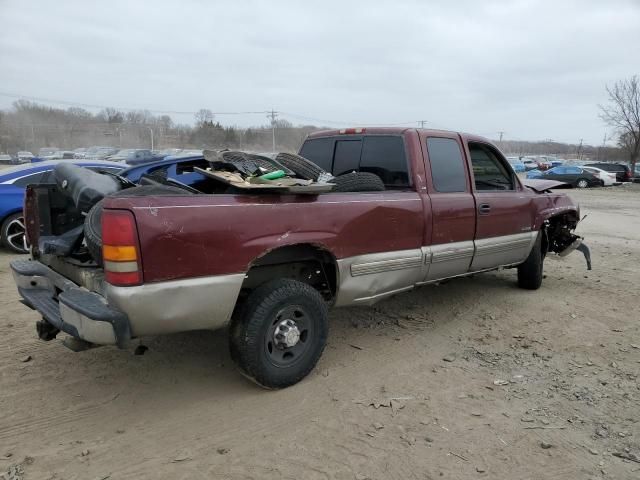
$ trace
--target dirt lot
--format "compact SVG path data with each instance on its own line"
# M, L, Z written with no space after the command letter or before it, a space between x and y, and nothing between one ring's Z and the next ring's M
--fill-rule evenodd
M316 370L304 382L283 391L264 392L237 374L229 358L224 332L201 332L143 340L150 350L142 357L110 347L74 354L55 341L47 343L37 340L34 325L37 315L20 304L7 268L12 255L0 253L0 474L13 469L5 478L44 479L207 479L216 478L367 479L541 479L640 478L640 464L614 455L640 460L639 388L640 350L640 185L619 188L571 192L588 216L579 229L593 250L594 271L587 272L581 254L546 262L546 277L542 289L533 293L515 288L515 271L491 273L416 290L368 308L333 311L329 344Z

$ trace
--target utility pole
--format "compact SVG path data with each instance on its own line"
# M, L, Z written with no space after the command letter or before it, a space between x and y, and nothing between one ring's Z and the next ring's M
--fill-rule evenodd
M420 120L419 122L421 126L420 128L425 128L425 124L429 121L425 120Z
M148 126L146 127L149 129L151 141L151 149L153 152L154 146L154 135L152 127Z
M583 141L583 140L581 137L580 142L577 150L577 154L578 160L581 160L581 156Z
M603 157L606 157L605 152L605 145L608 138L606 131L603 138L602 146L600 150L602 151L603 156L602 161L603 160L607 159ZM598 159L599 160L601 160L600 157L600 152L599 150Z
M504 131L500 131L498 132L499 134L499 142L501 143L503 139L503 136L505 132Z
M271 112L266 117L271 119L272 131L272 152L275 153L276 147L275 130L276 122L275 122L278 112L274 111L272 107Z

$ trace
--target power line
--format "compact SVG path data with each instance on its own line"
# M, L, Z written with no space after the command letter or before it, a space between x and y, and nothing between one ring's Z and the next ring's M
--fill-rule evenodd
M322 119L298 114L291 112L276 112L272 109L270 110L242 111L228 111L212 112L212 114L221 116L228 115L266 115L274 121L273 114L279 115L299 120L317 122L321 124L346 126L355 125L365 125L373 127L378 126L403 126L420 125L423 129L428 120L412 120L400 122L395 122L373 123L369 122ZM185 111L165 109L154 109L135 107L130 107L96 104L40 97L0 91L0 97L28 100L29 101L92 109L103 109L112 108L116 110L128 112L133 111L145 111L155 114L184 115L195 115L198 111Z
M68 106L72 106L88 108L96 108L101 109L112 108L123 111L133 111L142 110L157 114L194 115L197 111L185 111L163 110L127 107L107 105L93 104L61 100L39 97L29 96L18 94L4 92L0 92L0 96L4 97L29 100L36 102L53 103ZM270 113L267 111L241 111L237 112L211 112L215 115L234 115L257 114L261 114Z

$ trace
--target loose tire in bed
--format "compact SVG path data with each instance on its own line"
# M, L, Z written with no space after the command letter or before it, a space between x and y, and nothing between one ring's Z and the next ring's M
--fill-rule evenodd
M384 191L385 187L380 177L372 173L364 172L354 172L356 171L340 175L330 181L336 185L333 191L336 192L361 192Z
M104 199L102 199L90 209L85 219L84 228L84 232L85 242L88 250L93 259L100 265L102 265L102 242L101 221ZM178 187L159 185L150 185L124 189L109 196L114 197L141 196L160 196L183 195L190 195L193 193Z
M300 177L309 180L317 181L320 174L326 173L324 170L314 163L301 156L284 152L281 152L276 156L275 160L293 172Z

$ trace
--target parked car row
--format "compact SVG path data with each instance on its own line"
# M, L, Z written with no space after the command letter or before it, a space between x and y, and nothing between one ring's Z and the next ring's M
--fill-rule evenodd
M56 147L46 147L39 149L37 156L27 151L22 151L18 152L14 155L4 154L0 154L0 164L12 164L33 163L54 160L101 160L122 162L131 165L139 164L156 161L164 158L167 156L190 156L196 154L202 154L202 150L186 150L174 148L159 150L154 150L138 148L131 148L121 149L113 147L103 146L95 146L86 148L78 148L74 150L63 150Z
M633 181L634 177L631 172L630 168L625 165L613 163L599 162L601 163L591 163L583 165L562 165L543 171L539 169L530 170L525 177L531 179L546 179L560 181L565 183L575 188L583 188L601 186L608 186L619 185L625 182Z

